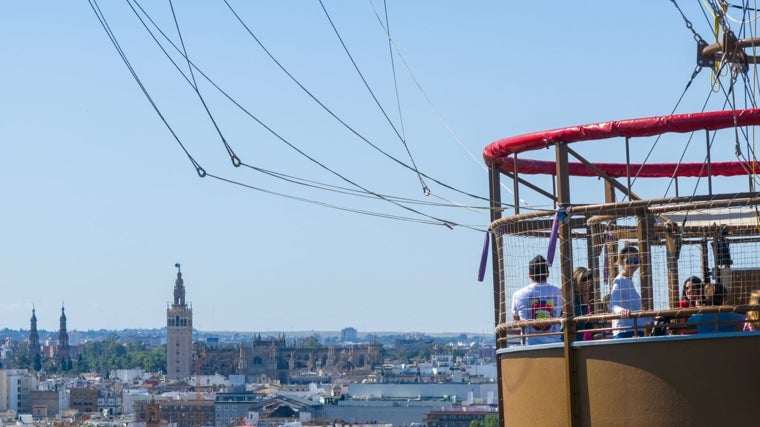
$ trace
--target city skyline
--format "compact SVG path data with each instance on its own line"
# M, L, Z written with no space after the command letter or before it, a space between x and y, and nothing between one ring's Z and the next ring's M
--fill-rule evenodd
M6 84L0 127L4 208L1 214L4 244L0 250L0 328L26 329L34 305L41 330L55 329L61 304L67 308L70 330L161 328L172 296L176 262L181 263L196 330L337 330L349 324L359 331L395 331L491 333L495 324L489 258L484 283L476 280L488 224L488 181L481 155L484 146L503 137L550 128L660 114L682 91L681 85L694 69L694 40L671 3L537 4L519 12L504 2L455 3L387 2L387 22L381 3L337 2L311 3L231 3L247 29L222 2L176 4L176 24L168 5L149 4L146 11L180 50L164 42L175 63L169 61L127 3L100 3L101 11L141 84L136 82L109 39L89 3L29 2L9 4L0 20L7 66L0 70ZM651 46L659 46L668 39L671 65L651 78ZM563 46L587 46L592 39L597 56L555 47L561 35ZM550 207L530 203L540 199L523 189L526 209ZM196 68L191 76L187 60L179 54L182 43ZM246 110L237 107L213 86L218 84ZM682 5L697 25L697 5ZM145 88L170 130L143 94L140 84ZM648 31L630 29L636 22L647 22ZM279 62L279 67L258 44L252 33ZM245 164L235 168L229 149ZM310 92L305 92L282 68Z

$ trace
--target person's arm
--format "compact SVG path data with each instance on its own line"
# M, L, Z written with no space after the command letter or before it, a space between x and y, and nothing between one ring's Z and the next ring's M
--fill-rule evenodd
M512 310L513 320L518 321L520 320L520 317L518 305L518 299L517 291L514 295L513 293L511 309Z
M621 305L622 299L621 292L619 288L619 285L617 281L614 281L612 289L610 295L609 306L610 312L616 314L620 314L623 308Z
M626 318L630 315L630 309L625 308L623 305L623 293L620 288L620 283L615 279L610 295L610 304L609 302L610 312L615 314L619 314Z

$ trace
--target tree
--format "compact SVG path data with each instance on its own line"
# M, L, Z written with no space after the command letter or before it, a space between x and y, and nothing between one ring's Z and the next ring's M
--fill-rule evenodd
M119 343L117 335L112 335L105 340L89 342L81 345L79 349L79 355L74 369L75 373L80 373L94 371L106 376L111 370L139 368L149 372L155 372L164 370L166 362L166 350L164 346L151 349L144 343L139 342Z
M29 358L28 349L28 343L22 341L15 345L12 361L8 367L15 368L25 368L30 367L32 362Z
M469 427L498 427L499 423L498 422L498 417L494 415L488 415L482 420L476 419L471 421Z
M33 371L38 372L42 369L42 358L41 356L38 352L36 355L35 353L32 363L32 367Z
M317 338L313 336L309 336L304 340L302 344L302 348L309 349L319 349L323 347L319 342Z
M81 353L79 353L77 357L76 366L75 364L74 370L77 372L81 373L85 372L89 372L89 365L84 359Z

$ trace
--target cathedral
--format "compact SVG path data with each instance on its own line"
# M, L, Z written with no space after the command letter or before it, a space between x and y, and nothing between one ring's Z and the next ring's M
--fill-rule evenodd
M259 382L278 381L282 384L310 383L318 380L328 382L332 377L356 374L369 374L372 369L382 363L381 345L374 343L361 345L337 346L333 345L329 346L320 345L313 336L304 342L287 344L284 337L263 339L259 335L250 343L241 343L239 347L238 368L236 373L244 375L248 381Z
M205 347L200 362L200 374L205 375L219 374L226 376L234 374L245 375L247 382L278 382L282 384L307 384L313 382L330 382L330 378L356 375L360 376L368 374L383 362L382 347L379 343L340 345L321 345L313 336L296 342L287 342L284 336L264 338L256 336L250 341L242 342L234 346L216 347Z
M200 373L204 375L245 375L247 381L252 382L278 381L282 384L288 384L318 381L315 375L323 379L353 373L368 373L374 367L382 363L381 345L376 343L345 346L323 346L312 337L298 343L288 343L284 336L264 338L255 335L252 340L237 345L220 348L199 343L194 353L192 323L192 309L187 306L185 298L185 288L179 264L175 264L178 270L174 288L174 302L167 310L167 379L183 379L193 375L192 363L195 359L199 364Z

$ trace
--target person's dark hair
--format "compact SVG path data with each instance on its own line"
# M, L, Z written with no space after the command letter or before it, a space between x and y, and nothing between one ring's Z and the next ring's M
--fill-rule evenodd
M638 254L639 252L637 247L635 246L626 246L620 250L620 254L621 258L622 256L630 253L634 254Z
M542 255L538 255L529 262L529 277L536 282L541 283L545 282L549 275L548 265L546 260Z
M709 296L709 299L710 305L717 306L723 305L726 294L726 289L723 285L719 283L714 283L716 284L710 285L712 289L705 289L705 297Z
M701 284L702 282L700 278L696 276L692 276L685 281L686 282L690 282L696 284Z
M690 282L692 285L699 285L697 286L701 288L702 286L702 282L700 278L696 276L692 276L690 277L684 281L684 283L682 291L682 299L685 300L687 299L686 294L686 284Z

